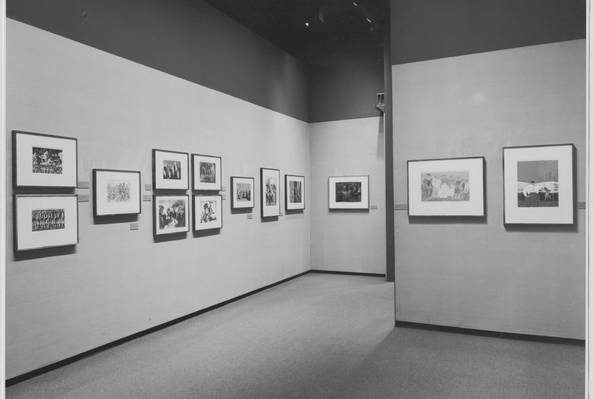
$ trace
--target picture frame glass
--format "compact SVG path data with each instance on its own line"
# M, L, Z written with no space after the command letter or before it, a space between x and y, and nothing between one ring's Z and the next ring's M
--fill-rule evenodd
M222 197L219 195L194 195L194 230L196 231L222 228Z
M329 178L328 183L329 205L329 209L358 209L365 210L369 209L369 176L334 176Z
M275 217L280 215L280 171L276 169L261 168L261 198L262 216L263 218L270 217Z
M470 216L481 217L485 215L484 157L468 157L466 158L458 158L427 160L412 160L407 162L408 182L408 216Z
M154 197L154 231L155 235L183 233L189 231L189 199L188 195L162 195Z
M220 190L221 188L222 171L221 164L221 157L215 156L211 156L196 154L192 154L193 174L193 190Z
M290 211L293 210L303 210L305 207L305 176L285 175L285 195L286 209Z
M77 140L74 138L54 136L25 132L13 131L13 164L16 187L52 187L75 188L77 184Z
M248 177L231 177L231 185L232 209L246 209L254 207L254 178Z
M154 189L161 190L161 189L182 190L188 190L188 153L184 153L161 150L153 150L153 173Z
M94 206L94 216L137 214L141 214L141 192L140 171L121 171L115 170L93 169Z
M574 147L571 143L563 145L555 145L524 147L507 147L503 149L504 167L504 224L574 224Z
M21 251L44 248L74 245L78 244L78 199L76 195L15 195L15 250Z

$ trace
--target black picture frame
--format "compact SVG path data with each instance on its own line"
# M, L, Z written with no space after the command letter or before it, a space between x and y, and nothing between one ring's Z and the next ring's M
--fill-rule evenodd
M19 130L12 130L12 181L13 189L38 189L42 188L63 189L75 189L78 184L78 142L77 138L50 134L31 132ZM75 148L75 161L74 180L73 184L63 185L58 185L36 184L35 185L19 184L18 180L17 167L19 156L17 152L17 135L25 135L43 137L69 141L73 141Z
M298 212L306 210L305 193L305 184L306 180L304 175L285 174L284 185L285 191L284 195L285 203L285 212ZM289 196L287 191L289 188L288 181L290 177L302 178L303 182L302 193L303 202L303 206L297 208L289 209Z
M223 217L222 204L223 200L222 195L218 194L194 194L192 197L192 218L193 224L192 222L194 232L199 232L217 230L221 230L223 227ZM196 229L196 199L203 197L219 197L220 226L206 228L204 229Z
M230 176L230 205L232 211L236 211L249 209L253 209L255 205L255 177L234 176ZM235 200L234 202L235 194L235 179L242 179L251 180L251 200L252 204L250 206L234 207Z
M152 184L153 190L182 191L188 191L189 187L190 172L189 157L189 153L185 152L168 150L160 149L152 149ZM176 154L181 155L185 155L186 159L186 172L185 187L176 188L157 186L157 182L156 157L157 152Z
M206 191L204 192L220 191L222 187L222 180L223 176L222 171L222 157L213 155L192 153L191 156L192 180L192 191ZM218 182L218 187L212 188L204 188L196 187L196 178L195 176L196 172L195 157L200 157L218 159L219 163L219 177L217 178Z
M141 175L140 171L127 170L111 169L96 168L92 170L93 197L93 214L95 218L107 217L116 216L137 215L142 213L142 196ZM139 212L123 213L114 213L98 214L97 203L98 205L97 190L97 172L108 172L121 173L138 174L138 206Z
M190 230L190 225L191 221L190 216L190 196L187 194L153 194L153 204L152 208L153 218L153 236L155 239L163 237L171 236L186 235ZM175 231L167 233L163 233L159 234L157 231L157 199L165 197L186 197L186 205L185 209L186 215L186 229L182 231Z
M369 211L370 206L369 203L370 192L369 185L369 175L349 175L345 176L328 176L328 209L332 211ZM332 195L331 191L330 186L332 179L339 179L343 180L356 179L365 179L367 188L366 193L367 202L367 206L354 206L334 207L332 206L331 195Z
M280 169L272 168L260 168L260 197L261 203L260 209L261 219L267 220L271 220L280 216L281 205L280 204L280 194L282 190L280 186L281 182L280 173ZM276 214L268 215L264 214L265 205L264 186L264 171L273 171L277 173L278 179L278 183L279 187L277 189L277 206L278 210Z

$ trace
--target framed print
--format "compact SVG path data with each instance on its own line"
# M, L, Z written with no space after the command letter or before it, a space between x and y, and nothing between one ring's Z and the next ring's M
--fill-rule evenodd
M369 209L369 176L342 176L340 177L329 177L329 209L365 209L363 210Z
M14 241L15 251L21 251L53 247L76 245L78 241L78 199L76 195L14 195Z
M574 148L573 144L529 146L519 147L503 147L504 197L504 224L574 224Z
M158 236L170 234L184 233L189 231L189 222L188 211L189 199L188 195L155 195L153 199L154 226L153 231L154 236Z
M111 169L93 169L93 208L95 217L103 216L141 214L141 175L140 171L113 170Z
M260 168L261 182L261 218L276 217L280 215L280 203L279 199L280 189L280 169Z
M304 189L305 181L305 176L285 175L285 207L287 211L296 210L301 210L305 209L305 193Z
M153 149L152 155L153 161L153 188L156 190L188 190L188 153Z
M194 195L193 200L194 230L197 231L222 228L222 195Z
M231 206L232 210L254 208L254 178L250 177L237 177L233 176L235 177L231 177Z
M196 154L192 154L193 184L193 190L214 190L218 191L221 190L221 180L222 176L221 163L221 157Z
M12 137L13 141L13 183L15 187L44 187L67 188L77 188L77 139L73 138L26 132L18 131L13 131Z
M485 193L484 178L485 170L484 166L485 162L484 157L468 157L464 158L458 158L423 160L411 160L407 161L408 185L408 216L471 216L478 217L485 216Z

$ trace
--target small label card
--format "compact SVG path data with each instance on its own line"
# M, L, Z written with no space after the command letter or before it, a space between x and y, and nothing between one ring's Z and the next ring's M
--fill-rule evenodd
M77 185L77 188L82 189L89 189L90 184L89 183L88 181L79 181Z
M394 210L408 210L408 205L406 204L395 204L394 206Z
M89 202L90 200L90 196L87 194L79 194L78 197L78 202Z
M586 209L586 202L582 201L579 201L577 204L577 208L580 209Z
M152 195L148 194L144 194L146 195L143 195L143 201L147 202L151 202L152 200Z
M223 192L223 194L221 194L221 198L222 200L226 200L226 196Z
M135 222L130 224L130 229L131 231L135 230L139 230L139 223L137 222Z
M372 210L376 210L378 209L378 205L370 205L370 209Z
M245 216L247 216L247 219L253 219L253 213L249 213Z
M221 192L226 192L227 190L226 186L222 186L221 188Z
M150 184L145 184L145 191L152 191L152 185Z

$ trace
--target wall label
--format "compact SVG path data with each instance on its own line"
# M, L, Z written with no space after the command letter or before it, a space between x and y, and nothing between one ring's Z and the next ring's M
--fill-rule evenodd
M130 224L130 229L131 231L135 230L139 230L139 223L137 222L135 222Z
M586 202L582 201L579 201L577 204L577 208L580 209L586 209Z
M370 205L370 209L372 210L376 210L378 209L378 205Z
M152 185L150 184L145 184L145 191L152 191Z
M253 219L253 213L250 213L246 215L247 217L247 219Z
M406 204L395 204L394 206L394 210L408 210L408 205Z
M78 202L89 202L90 200L90 196L87 194L79 194L78 197Z
M77 184L77 188L82 189L89 189L90 185L88 181L79 181Z
M151 202L152 200L152 195L148 194L144 194L146 195L143 195L143 201L147 202Z

